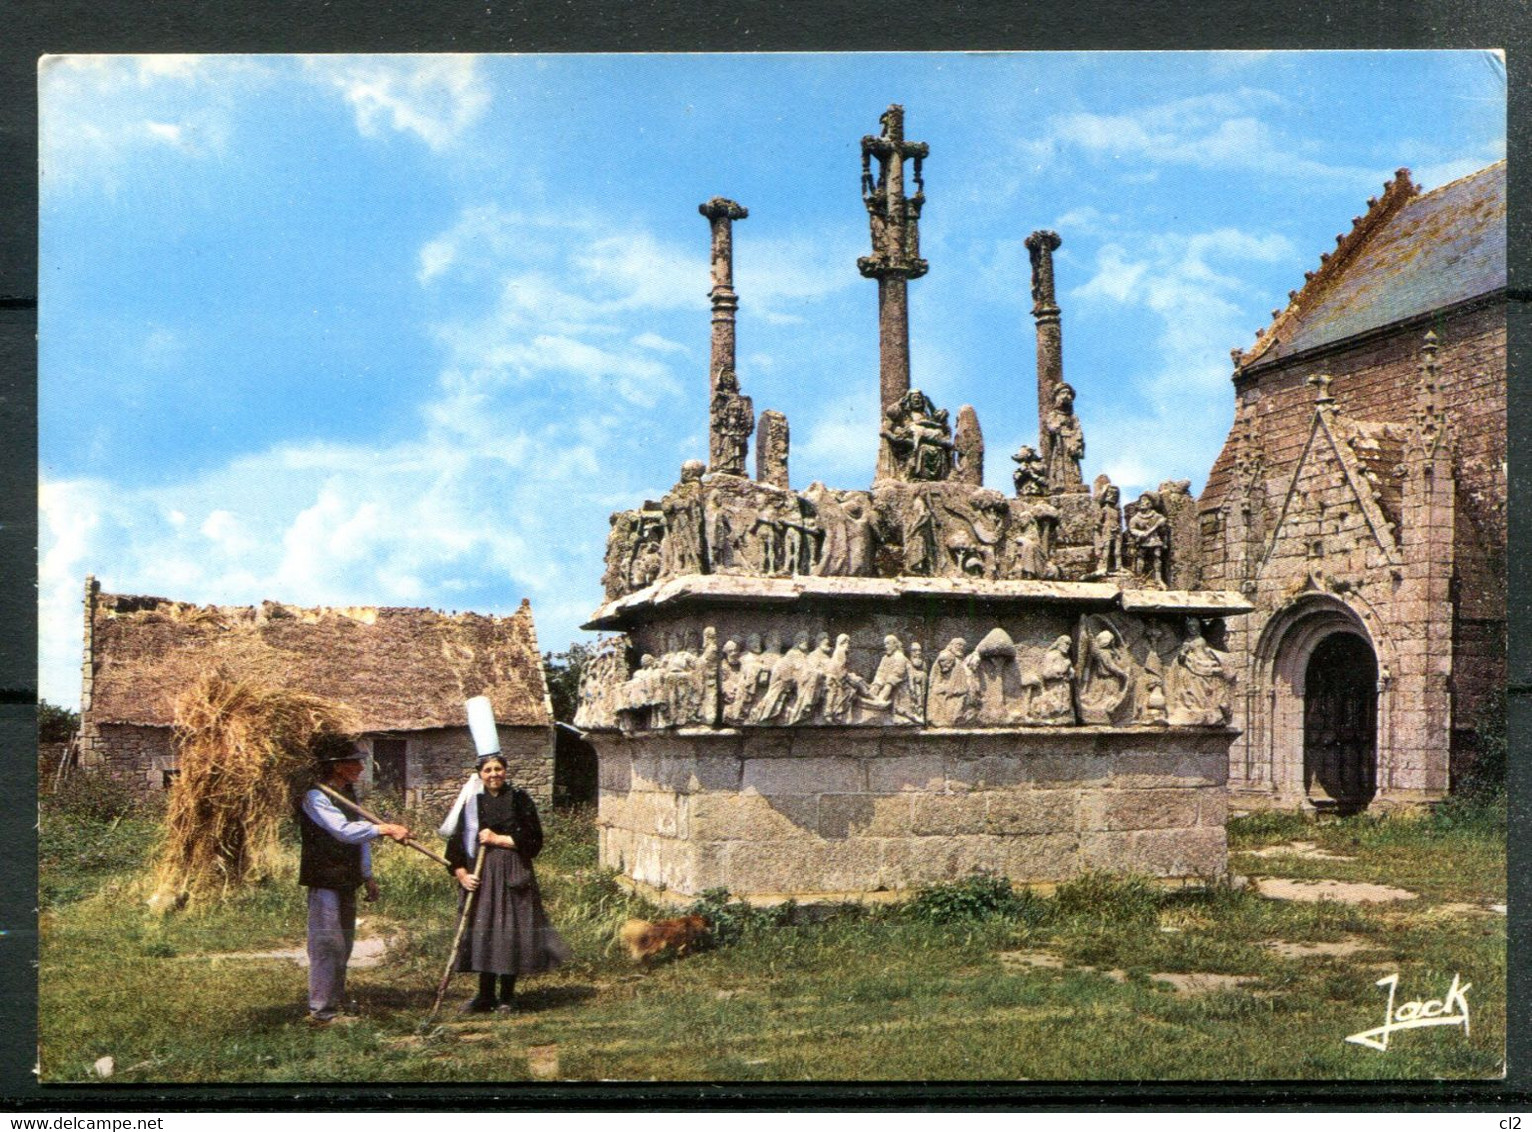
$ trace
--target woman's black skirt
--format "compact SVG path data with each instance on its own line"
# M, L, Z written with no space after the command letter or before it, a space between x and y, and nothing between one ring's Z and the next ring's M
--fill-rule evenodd
M547 919L533 871L517 851L494 846L487 848L473 915L460 944L455 967L456 971L516 975L534 974L548 970L568 959L572 951Z

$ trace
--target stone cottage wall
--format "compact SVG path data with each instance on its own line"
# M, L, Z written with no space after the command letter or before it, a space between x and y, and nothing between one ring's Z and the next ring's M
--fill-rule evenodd
M443 817L476 764L476 751L467 726L411 732L399 737L406 738L407 793L410 804L432 812L440 810ZM551 807L553 792L553 728L533 726L498 726L502 754L506 756L508 781L528 792L540 808Z

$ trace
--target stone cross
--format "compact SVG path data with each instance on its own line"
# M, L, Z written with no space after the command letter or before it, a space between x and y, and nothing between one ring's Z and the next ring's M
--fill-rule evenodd
M924 199L921 169L930 149L926 143L905 141L903 107L894 103L880 118L884 133L862 138L862 191L870 222L873 255L857 260L862 276L879 280L880 412L898 402L910 389L910 357L908 327L907 281L925 275L929 264L919 256L918 222ZM905 196L904 162L912 158L916 194ZM875 181L869 163L876 156L879 168Z
M1329 389L1333 379L1329 374L1320 373L1307 378L1307 383L1316 389L1315 400L1316 405L1332 405L1335 399L1330 393Z
M1061 312L1056 303L1052 254L1062 243L1058 233L1046 230L1037 230L1024 240L1031 260L1033 311L1036 327L1036 358L1037 403L1039 426L1039 452L1045 466L1052 466L1051 440L1049 436L1048 417L1054 403L1055 390L1062 382Z
M709 220L711 228L711 287L712 321L709 384L710 397L717 392L717 377L723 369L735 370L735 312L738 307L738 298L732 286L732 222L748 217L748 210L736 202L720 197L715 197L698 206L699 213Z

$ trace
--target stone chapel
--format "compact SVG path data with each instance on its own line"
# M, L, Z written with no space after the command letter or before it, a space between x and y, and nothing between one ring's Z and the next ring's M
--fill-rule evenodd
M1421 192L1403 168L1336 243L1249 348L1233 350L1236 418L1199 501L1203 586L1242 592L1256 609L1229 624L1227 647L1239 674L1229 781L1231 805L1304 805L1341 811L1442 799L1473 763L1481 730L1503 715L1506 672L1506 165L1503 161L1429 192Z

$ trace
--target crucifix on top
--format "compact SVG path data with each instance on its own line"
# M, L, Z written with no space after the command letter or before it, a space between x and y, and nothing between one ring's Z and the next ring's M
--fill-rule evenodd
M903 107L894 103L881 117L883 134L862 138L862 191L871 227L872 255L857 260L861 275L879 280L880 407L885 413L910 392L910 361L906 281L926 274L928 263L919 257L918 222L924 199L921 169L930 149L926 143L905 141ZM906 160L913 160L914 195L905 195L904 169ZM886 455L880 458L880 472L887 475ZM870 166L874 156L879 164L875 179Z

